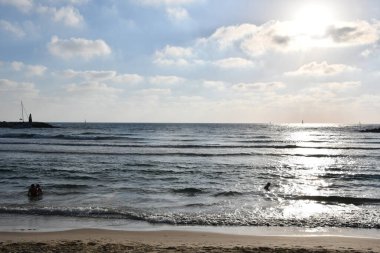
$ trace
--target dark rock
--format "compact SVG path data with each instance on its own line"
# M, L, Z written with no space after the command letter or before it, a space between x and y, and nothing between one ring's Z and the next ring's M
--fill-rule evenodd
M0 128L54 128L56 127L52 125L47 123L41 122L31 122L33 123L25 122L8 122L2 121L4 122L0 122Z
M380 128L374 128L372 129L368 129L360 130L360 132L367 133L380 133Z

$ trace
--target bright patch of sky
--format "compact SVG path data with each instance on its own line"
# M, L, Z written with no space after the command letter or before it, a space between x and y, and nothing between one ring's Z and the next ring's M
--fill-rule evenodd
M20 100L38 121L137 122L276 122L327 122L350 123L380 122L380 8L377 0L265 0L111 0L107 1L81 0L38 1L34 0L0 0L0 120L17 121L20 116Z

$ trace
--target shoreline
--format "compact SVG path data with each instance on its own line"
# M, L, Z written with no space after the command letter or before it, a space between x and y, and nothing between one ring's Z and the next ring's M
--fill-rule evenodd
M63 252L67 250L84 250L87 252L99 252L100 248L111 247L107 250L114 252L122 252L128 249L133 251L146 252L191 252L205 250L205 252L247 252L247 250L257 250L257 252L380 252L380 239L333 236L271 236L243 235L209 232L202 232L171 230L151 231L123 231L100 229L77 229L57 232L0 232L0 252L12 251L13 252L21 252L27 248L30 252L37 252L42 249L59 250Z
M144 221L139 221L127 219L105 219L77 217L53 216L13 214L6 214L4 213L0 215L0 232L61 232L69 230L74 230L86 228L105 230L126 231L172 231L199 232L221 233L237 235L266 236L324 236L352 237L357 238L371 238L380 239L380 230L376 229L355 228L335 227L318 227L314 228L310 227L268 226L218 226L196 225L181 225L159 224L154 224Z

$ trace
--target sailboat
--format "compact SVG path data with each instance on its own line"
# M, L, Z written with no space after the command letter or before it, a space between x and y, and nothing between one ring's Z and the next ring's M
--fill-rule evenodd
M31 113L28 114L26 109L22 101L21 102L21 114L18 122L6 122L4 121L0 122L0 128L52 128L55 127L47 123L41 122L33 122ZM25 122L25 117L24 119L25 114L27 118L28 116L28 122Z

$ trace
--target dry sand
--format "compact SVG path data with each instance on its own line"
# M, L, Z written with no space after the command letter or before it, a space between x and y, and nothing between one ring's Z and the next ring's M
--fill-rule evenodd
M349 237L315 236L304 237L300 236L295 237L289 236L261 236L233 235L217 233L201 232L175 231L157 231L145 232L116 231L96 229L81 229L76 230L57 232L0 232L0 252L260 252L264 253L285 252L363 252L380 252L380 239L361 238Z

